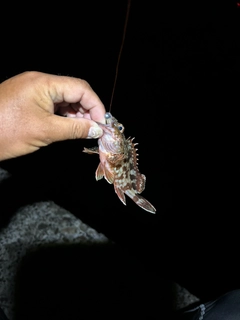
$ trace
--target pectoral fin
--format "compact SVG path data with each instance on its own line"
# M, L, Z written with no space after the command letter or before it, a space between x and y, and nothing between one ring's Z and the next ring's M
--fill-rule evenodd
M97 181L103 178L104 177L104 173L102 164L100 162L97 168L95 173L95 177Z
M84 146L83 152L90 154L99 154L99 148L97 147L89 148L85 148Z
M112 184L114 182L115 176L114 174L105 167L104 174L105 179L109 182L108 183Z
M99 180L103 178L104 177L108 182L108 183L112 184L114 182L115 176L113 172L109 170L108 169L108 165L106 161L103 165L101 162L100 162L97 169L95 174L96 180Z

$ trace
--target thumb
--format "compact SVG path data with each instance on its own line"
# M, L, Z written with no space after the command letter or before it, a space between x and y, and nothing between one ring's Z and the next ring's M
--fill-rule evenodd
M83 118L72 118L64 117L53 114L50 117L50 119L46 134L47 134L47 140L53 142L71 139L85 139L98 138L102 136L103 130L99 127L97 123L91 120Z

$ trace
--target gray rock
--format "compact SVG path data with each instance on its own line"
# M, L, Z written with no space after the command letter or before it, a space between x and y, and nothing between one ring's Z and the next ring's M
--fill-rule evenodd
M35 203L22 207L17 210L7 226L1 230L0 235L0 305L10 320L13 320L14 308L15 278L18 267L23 257L28 253L44 246L63 244L92 244L96 243L105 244L111 242L106 236L98 232L89 226L85 224L71 213L60 207L51 201L44 201ZM174 288L176 299L174 308L179 309L199 300L185 289L175 283ZM0 168L0 182L8 178L11 174Z

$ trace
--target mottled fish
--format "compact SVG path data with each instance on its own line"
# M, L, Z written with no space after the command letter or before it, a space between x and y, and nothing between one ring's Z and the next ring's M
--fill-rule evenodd
M124 126L117 121L112 115L108 112L105 114L106 124L97 123L103 130L103 135L98 140L98 147L90 148L84 148L83 152L90 154L99 154L100 162L95 174L96 180L100 180L104 177L109 183L114 185L114 188L120 200L126 205L125 194L131 198L136 204L148 212L154 213L157 211L152 204L143 197L139 195L145 189L146 177L139 172L138 166L137 149L134 147L138 144L133 142L134 138L129 137L127 140L124 135Z

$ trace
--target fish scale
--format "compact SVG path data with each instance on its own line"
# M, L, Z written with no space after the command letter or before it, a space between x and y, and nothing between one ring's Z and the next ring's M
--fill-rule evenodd
M134 147L138 144L133 142L134 138L130 138L126 139L124 133L124 126L114 117L108 112L105 114L106 124L98 123L103 131L103 135L98 140L98 147L90 148L84 148L83 152L90 154L99 154L100 161L95 174L97 181L104 177L109 183L114 185L115 191L121 201L126 205L125 193L129 197L139 206L143 209L154 214L156 211L155 207L150 202L140 195L145 188L146 176L140 173L138 167L137 149Z

